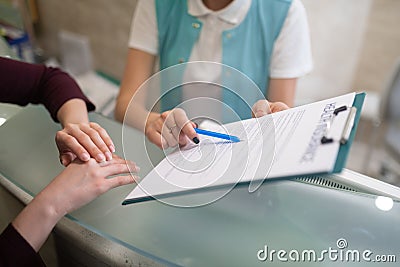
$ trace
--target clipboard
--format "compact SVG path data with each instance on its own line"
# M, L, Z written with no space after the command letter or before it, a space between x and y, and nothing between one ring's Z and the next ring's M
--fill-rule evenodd
M236 186L249 184L249 189L255 181L256 188L262 184L265 179L289 179L297 177L312 175L321 175L341 172L346 163L350 148L355 137L356 131L359 121L362 107L365 97L365 93L350 94L305 105L303 109L310 109L309 112L313 114L315 120L316 115L311 106L316 105L320 108L331 101L337 101L338 105L334 107L333 115L327 122L328 126L321 137L319 138L321 149L327 151L329 147L335 147L334 153L324 154L317 154L316 161L323 162L327 160L324 155L330 158L329 168L317 168L310 170L305 168L294 171L272 172L268 173L268 177L255 175L250 179L246 178L234 183L226 183L222 182L202 187L195 187L178 191L171 190L163 188L164 184L157 185L158 182L166 182L161 180L152 180L151 184L147 178L154 179L154 172L158 173L157 168L159 168L163 161L147 176L143 179L141 183L144 187L137 186L123 201L122 205L126 205L150 200L159 199L189 194L197 192L208 191L212 189L220 189L231 185ZM293 166L289 158L282 159L280 170L285 169L289 169ZM153 185L158 188L151 193L147 192L146 182ZM303 107L295 107L291 112L301 109ZM304 136L304 138L309 140L310 136ZM284 155L290 157L289 152ZM348 99L345 101L340 101L340 99ZM346 103L345 108L341 103ZM240 146L240 143L234 143ZM273 166L277 165L275 161ZM138 194L137 191L143 191ZM317 126L315 123L311 125ZM351 96L351 101L348 97ZM290 112L285 113L290 115Z
M352 124L350 129L349 127L349 134L345 143L340 145L339 151L337 157L336 163L335 165L332 173L337 173L341 172L345 165L346 164L350 149L355 137L361 114L362 107L365 99L366 94L367 93L363 92L361 93L357 93L354 100L352 107L355 111L354 118Z

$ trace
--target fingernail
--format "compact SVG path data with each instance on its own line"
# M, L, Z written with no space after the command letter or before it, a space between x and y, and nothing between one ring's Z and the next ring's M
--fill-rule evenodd
M112 154L109 152L105 152L106 159L108 160L112 160Z
M168 147L168 142L164 139L163 139L161 144L161 148L163 149L167 149L169 146Z
M195 144L199 144L200 140L199 141L198 137L195 137L192 139Z
M132 176L135 182L137 183L141 181L143 179L139 176L135 175L133 176Z
M135 166L135 168L136 172L140 172L140 167L139 166Z
M104 155L102 154L98 154L97 156L97 160L101 162L104 162L106 159Z
M262 117L268 114L269 113L267 113L263 111L257 111L256 113L256 117Z
M90 155L86 153L83 153L82 156L82 160L84 161L88 161L90 159Z
M109 148L112 153L116 152L115 151L115 147L112 145L110 145Z

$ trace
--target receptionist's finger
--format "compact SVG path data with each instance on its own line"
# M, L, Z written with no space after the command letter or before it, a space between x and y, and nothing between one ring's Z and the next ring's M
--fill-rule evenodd
M161 148L162 148L162 138L161 134L156 131L152 130L148 131L146 131L146 135L150 142L154 143L156 145Z
M252 110L252 116L257 118L260 117L264 116L271 113L274 113L288 109L289 109L289 106L282 102L270 102L266 100L259 100L253 105Z
M152 125L148 125L145 130L145 134L146 136L149 140L151 142L158 146L160 148L168 147L168 144L164 137L161 134L161 130L158 130ZM159 128L161 129L161 127Z
M255 118L261 117L271 113L270 104L267 100L263 99L264 100L259 100L253 105L252 110L252 117Z
M168 145L165 147L164 148L170 147L174 147L178 145L179 132L179 128L178 127L173 119L172 113L170 113L170 116L168 116L164 123L162 130L162 134L163 138L167 141Z
M193 124L188 118L184 110L179 108L175 109L174 109L173 115L174 114L175 121L180 130L180 136L178 140L179 140L180 145L185 145L187 139L183 137L185 135L196 144L199 143L199 139L197 134L194 129ZM181 134L183 133L184 135Z
M281 102L273 102L271 103L270 104L270 108L272 113L274 113L288 109L289 109L289 105L288 107L285 103Z
M168 144L169 147L173 147L178 145L179 136L180 128L176 121L175 120L173 113L174 113L175 109L171 111L162 112L161 117L164 121L164 124L162 130L162 136L167 140Z

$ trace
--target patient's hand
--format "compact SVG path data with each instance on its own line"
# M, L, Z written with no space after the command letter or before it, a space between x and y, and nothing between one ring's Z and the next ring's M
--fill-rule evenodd
M252 108L252 117L255 118L261 117L271 113L274 113L285 110L290 108L284 103L282 102L270 102L264 99L265 100L260 100L255 103Z
M66 124L63 130L57 132L55 139L59 153L60 162L65 166L67 166L78 157L82 161L88 161L91 157L97 160L95 161L101 162L112 159L112 154L116 151L113 143L107 132L101 126L96 123L90 122L91 123L70 124Z
M64 215L73 211L90 202L102 194L116 187L133 183L138 182L139 178L135 173L140 170L133 162L124 160L114 155L114 158L109 161L98 163L95 159L91 158L85 162L80 161L78 158L73 161L42 190L23 210L14 220L12 224L19 233L32 247L37 252L45 241L52 229L56 224Z
M76 159L55 178L38 196L46 195L46 199L54 200L48 205L53 205L55 210L62 216L90 202L100 195L108 191L113 188L131 183L138 182L139 178L136 174L140 169L134 162L125 160L115 155L111 160L99 163L92 159L86 162Z

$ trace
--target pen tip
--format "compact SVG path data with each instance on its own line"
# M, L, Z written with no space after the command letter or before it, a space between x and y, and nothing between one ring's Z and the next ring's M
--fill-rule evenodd
M195 144L199 144L200 140L199 141L198 137L195 137L192 139Z
M232 137L231 140L233 142L240 142L241 140L237 137Z

